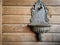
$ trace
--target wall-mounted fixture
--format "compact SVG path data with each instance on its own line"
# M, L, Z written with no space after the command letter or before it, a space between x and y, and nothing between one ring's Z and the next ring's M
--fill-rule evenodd
M29 26L33 32L35 32L37 35L38 40L41 41L42 41L41 33L47 33L49 29L50 26L48 16L48 10L44 3L43 4L42 0L38 0L35 4L33 8L32 9L32 16L30 21L32 22L29 24Z

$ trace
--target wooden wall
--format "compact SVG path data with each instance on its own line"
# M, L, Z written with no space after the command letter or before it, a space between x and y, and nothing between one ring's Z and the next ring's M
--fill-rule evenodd
M2 37L3 41L3 45L53 45L60 44L56 42L60 42L60 0L43 0L47 7L48 7L49 13L48 15L50 16L49 19L49 23L51 24L50 31L49 29L48 33L46 33L42 34L42 38L43 42L35 42L37 41L36 36L29 28L30 27L26 27L28 26L26 25L30 23L31 13L31 8L32 8L34 4L37 0L3 0L3 8L2 12L3 16L2 17L2 24L3 22L2 26L2 30L3 34Z

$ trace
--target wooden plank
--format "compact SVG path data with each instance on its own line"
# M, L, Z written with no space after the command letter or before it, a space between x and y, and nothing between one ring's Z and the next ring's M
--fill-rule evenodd
M14 1L10 0L3 0L3 5L33 5L34 4L36 0L12 0Z
M3 42L3 45L60 45L60 43L56 42Z
M60 33L60 25L55 24L55 25L52 24L49 31L47 32L50 33Z
M34 5L34 3L38 0L3 0L3 5ZM44 1L46 5L60 5L60 0L43 0L43 3Z
M60 14L59 11L60 13L60 6L47 6L49 13L50 14Z
M0 1L0 42L2 42L2 5Z
M3 14L31 14L31 7L29 6L25 7L27 6L3 6Z
M2 38L4 42L20 42L18 41L23 42L33 42L38 41L36 39L36 35L33 33L3 33L3 37Z
M55 15L51 16L50 20L49 18L50 22L51 23L55 23L60 24L60 16L53 16Z
M3 6L3 14L16 14L14 15L19 14L27 14L25 15L30 14L31 16L31 10L32 6ZM49 14L60 14L60 6L47 6L49 11Z
M18 24L23 23L30 23L30 21L31 15L3 15L3 23L5 24L9 23L7 24L12 24L13 23L15 24L20 23ZM58 14L58 16L56 15L52 15L49 19L49 23L53 23L60 24L60 19L59 21L60 17Z
M41 40L45 42L60 42L60 33L42 33L41 36Z
M29 24L3 24L2 27L3 33L32 33L32 32L28 26L27 25ZM56 25L58 24L54 25L51 25L50 30L46 33L60 33L60 25Z
M36 40L36 35L32 33L3 33L3 41L6 42L12 42L10 41L15 42L17 41L18 43L19 41L22 42L35 42ZM42 33L41 36L41 40L44 42L52 42L50 41L55 42L60 42L60 33ZM14 37L15 37L15 38L14 39Z
M29 15L23 16L25 15L3 15L2 19L3 17L3 23L29 23L31 21L29 21L31 16Z
M2 27L3 33L32 33L32 32L28 26L26 25L28 24L3 24Z

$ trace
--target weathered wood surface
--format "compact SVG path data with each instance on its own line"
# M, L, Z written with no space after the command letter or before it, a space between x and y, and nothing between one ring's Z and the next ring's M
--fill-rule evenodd
M3 41L6 42L4 41L11 42L20 42L18 41L23 42L33 42L38 41L36 39L36 35L33 33L3 33Z
M3 29L3 33L32 33L32 31L30 29L27 25L28 24L3 24L2 27L3 27L2 31Z
M3 0L3 5L34 5L34 3L38 0ZM46 5L60 5L60 0L43 0L43 3L44 1Z
M52 24L49 31L47 32L50 33L60 33L60 25L55 24L55 25Z
M42 37L41 40L45 42L60 42L60 33L42 33L41 36Z
M3 42L3 45L60 45L60 43L56 42Z
M50 23L60 24L60 16L59 15L57 16L58 15L54 16L55 15L51 16L51 18L49 20Z
M30 14L31 16L31 10L32 6L3 6L3 14L16 14L14 15L19 14L27 14L25 15ZM49 14L60 14L60 6L47 6L49 11Z
M3 32L4 33L32 33L32 32L28 26L27 25L29 24L3 24L2 26L3 30L2 28ZM54 25L51 25L50 30L46 33L60 33L60 25L56 25L58 24Z
M26 15L3 15L2 19L3 17L3 23L30 23L30 21L29 21L31 16L29 15L24 16Z
M5 24L14 24L12 23L16 24L20 23L18 24L23 23L25 24L26 22L27 24L31 22L30 21L31 15L3 15L3 18L2 16L3 19L2 18L4 25ZM51 23L60 24L60 19L59 21L60 17L59 15L51 15L53 16L49 17L49 23Z
M35 42L36 40L36 35L31 33L3 33L3 41L6 42L20 42L18 41L25 42L23 41L28 42ZM44 42L52 42L50 41L54 42L52 41L56 42L60 42L60 33L42 33L41 36L41 40Z
M30 9L32 8L29 6L25 7L27 6L3 6L3 14L31 14Z
M31 32L31 31L27 26L28 23L30 23L31 13L32 4L33 6L34 4L37 0L3 0L3 6L4 4L3 9L3 17L1 19L3 18L3 25L2 26L3 30L2 28L3 32L2 30L3 34L3 38L2 36L3 40L3 43L1 44L6 45L60 45L60 43L58 43L54 42L56 43L50 42L53 41L60 41L60 25L57 25L60 24L60 19L59 21L60 17L60 0L43 0L47 6L49 10L49 14L51 15L51 18L49 18L49 22L53 24L57 24L56 25L51 25L50 29L46 35L46 33L42 34L42 40L45 42L36 42L38 43L34 42L31 42L32 41L36 41L36 35ZM50 41L49 43L44 41ZM21 41L23 42L19 42L20 41ZM26 42L24 43L25 40ZM31 41L29 42L26 41ZM53 5L55 6L52 6Z

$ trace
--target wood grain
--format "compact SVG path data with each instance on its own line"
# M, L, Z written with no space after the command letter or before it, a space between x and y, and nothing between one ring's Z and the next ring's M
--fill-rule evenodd
M41 40L45 42L60 42L60 33L42 33L41 36L42 37Z
M14 24L12 23L17 24L18 23L19 24L24 23L28 23L26 24L30 23L31 15L3 15L3 24ZM60 16L58 15L51 15L53 16L49 17L49 23L51 23L60 24Z
M36 40L36 36L34 34L30 33L17 33L19 34L15 33L3 33L3 41L6 42L17 42L15 41L20 42L18 41L23 42L35 42ZM41 36L42 38L40 39L44 42L60 42L60 33L42 33Z
M24 15L26 16L22 15L3 15L3 23L30 23L30 21L29 21L31 17L30 15Z
M34 3L38 0L3 0L3 5L34 5ZM43 2L47 5L60 5L60 0L43 0Z
M6 42L20 42L18 41L23 42L35 42L36 40L36 35L33 33L3 33L3 41Z
M60 43L56 42L3 42L3 45L60 45Z
M28 7L24 6L3 6L3 14L16 14L14 15L19 14L31 14L31 6L26 6Z
M34 4L37 0L3 0L3 6L4 4L3 9L3 16L0 20L2 20L3 17L3 24L2 28L0 25L1 28L0 29L3 28L2 31L3 29L3 45L59 45L59 43L46 43L47 42L49 42L54 41L54 42L58 41L59 42L60 40L60 25L56 25L59 24L60 24L60 0L43 0L46 5L47 5L49 12L50 15L52 15L50 19L49 17L49 23L57 24L55 25L51 25L50 30L49 29L48 33L44 33L40 35L42 35L42 41L43 41L45 42L32 43L30 42L34 42L38 40L36 40L36 35L33 33L32 32L28 26L27 28L27 24L30 23L31 13L32 4L33 6ZM22 42L27 41L24 43ZM25 43L28 42L30 43ZM1 11L1 7L0 9ZM52 6L53 5L55 6Z
M3 33L32 33L32 32L28 26L27 25L29 24L3 24L2 27ZM54 25L51 25L50 30L46 33L60 33L60 25L56 25L58 24Z
M3 24L2 27L3 33L32 33L32 32L28 26L26 25L28 24Z
M30 14L31 16L31 10L32 6L3 6L3 14L16 14L14 15L19 14L26 14L24 15ZM49 14L60 14L60 6L47 6L49 11Z
M51 24L50 31L49 29L48 33L60 33L60 25L56 24Z
M53 15L50 19L50 23L54 23L57 24L55 23L60 24L60 16L55 16Z

